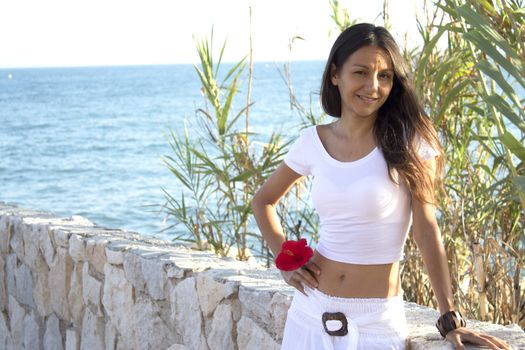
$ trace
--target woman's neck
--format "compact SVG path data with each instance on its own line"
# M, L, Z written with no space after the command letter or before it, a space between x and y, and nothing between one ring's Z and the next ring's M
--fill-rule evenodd
M333 124L334 132L337 136L350 142L363 142L370 139L370 138L375 139L373 132L374 127L375 117L369 118L357 118L347 117L343 116Z

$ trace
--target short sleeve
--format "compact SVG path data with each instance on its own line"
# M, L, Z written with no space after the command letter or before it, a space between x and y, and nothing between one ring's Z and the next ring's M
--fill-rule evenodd
M296 172L304 176L308 176L310 173L310 167L306 160L306 154L308 133L309 129L303 129L300 134L297 140L293 143L288 152L284 157L284 161L286 165Z
M424 161L428 160L437 156L440 154L439 151L432 147L428 142L421 138L418 138L417 144L418 146L418 155L421 160Z

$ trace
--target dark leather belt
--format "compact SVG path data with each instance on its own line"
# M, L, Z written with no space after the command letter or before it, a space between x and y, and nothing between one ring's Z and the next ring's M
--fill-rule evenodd
M344 336L348 334L348 321L345 315L341 312L337 312L333 313L325 312L322 316L322 320L324 329L326 333L332 336ZM341 328L333 331L328 329L327 325L327 321L331 321L329 320L337 320L341 322Z

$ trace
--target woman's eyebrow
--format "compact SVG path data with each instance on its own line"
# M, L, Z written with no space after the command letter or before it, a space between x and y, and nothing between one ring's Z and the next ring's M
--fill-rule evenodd
M368 69L369 67L369 66L361 64L354 63L353 66L356 66Z
M361 67L362 68L369 69L370 67L366 65L357 63L354 63L353 66ZM385 71L394 72L394 70L389 68L384 69L380 70L383 72Z

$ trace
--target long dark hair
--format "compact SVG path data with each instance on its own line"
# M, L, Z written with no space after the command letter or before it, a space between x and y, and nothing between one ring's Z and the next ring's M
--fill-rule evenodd
M431 121L427 116L416 94L410 79L406 63L393 37L385 28L366 23L360 23L352 26L344 30L335 41L331 50L325 67L320 94L323 109L327 114L337 118L341 118L341 98L338 88L332 84L331 78L332 64L339 71L349 56L362 47L367 46L373 46L383 49L390 57L393 65L394 75L393 87L387 99L378 111L374 126L374 135L388 165L390 178L395 182L394 169L405 179L411 192L420 200L427 202L434 202L434 191L437 184L441 185L440 176L433 179L418 156L418 147L425 142L441 154L437 160L436 174L440 174L443 166L443 153L434 127Z

